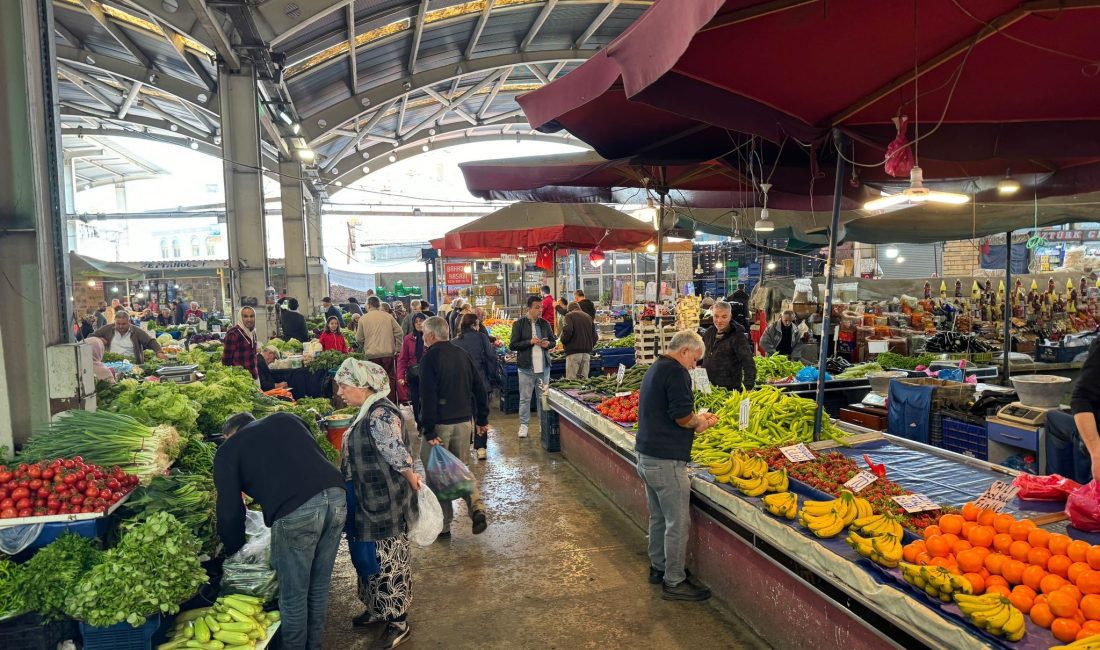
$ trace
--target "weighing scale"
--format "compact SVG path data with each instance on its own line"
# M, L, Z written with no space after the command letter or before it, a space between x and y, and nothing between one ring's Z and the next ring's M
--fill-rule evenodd
M199 367L196 363L189 365L163 366L156 371L156 374L164 381L183 384L190 383L196 380L195 374Z
M1026 425L1029 427L1038 427L1044 424L1048 412L1058 410L1056 407L1039 407L1026 405L1018 401L1009 404L1001 408L996 415L998 419Z
M862 405L870 407L883 409L886 408L887 395L886 394L874 391L870 391L861 401Z

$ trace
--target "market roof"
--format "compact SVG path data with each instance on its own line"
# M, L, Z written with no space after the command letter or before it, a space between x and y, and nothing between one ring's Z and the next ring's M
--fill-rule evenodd
M130 137L155 138L216 152L220 143L215 56L235 61L238 45L255 49L263 81L265 138L274 142L286 127L270 117L282 110L300 122L302 137L317 151L320 180L348 183L364 175L363 166L373 171L388 164L391 151L402 158L432 146L485 139L547 137L531 135L514 98L568 72L624 30L652 3L648 0L359 0L351 3L311 0L288 3L218 3L216 11L204 2L161 2L157 0L58 0L53 2L63 131L125 129ZM278 148L270 141L264 151L273 160Z
M118 183L123 181L153 178L165 173L164 169L111 138L100 135L79 135L74 133L63 135L62 143L65 154L65 162L72 165L76 184L85 189Z

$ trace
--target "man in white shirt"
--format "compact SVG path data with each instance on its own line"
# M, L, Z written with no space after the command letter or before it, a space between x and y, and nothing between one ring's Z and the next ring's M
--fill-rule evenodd
M517 353L517 367L520 393L519 412L520 421L519 438L527 438L530 416L530 402L536 385L547 386L550 378L550 365L549 350L556 345L553 327L548 321L542 318L542 300L536 296L529 296L527 303L527 316L514 322L509 347ZM541 413L541 399L536 404Z
M132 359L139 364L144 362L144 350L152 350L160 360L167 359L156 339L143 329L137 328L132 325L128 312L120 308L115 314L114 324L103 327L93 333L93 336L99 337L105 341L107 351L125 356Z

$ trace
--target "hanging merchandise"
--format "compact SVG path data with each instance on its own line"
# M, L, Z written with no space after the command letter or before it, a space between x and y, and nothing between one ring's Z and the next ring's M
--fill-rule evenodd
M897 137L887 146L885 162L885 171L893 177L902 178L908 177L915 163L913 153L906 135L908 116L892 119L897 129Z
M538 247L536 261L535 265L539 268L550 271L553 271L554 267L554 250L552 246L548 244L543 244Z

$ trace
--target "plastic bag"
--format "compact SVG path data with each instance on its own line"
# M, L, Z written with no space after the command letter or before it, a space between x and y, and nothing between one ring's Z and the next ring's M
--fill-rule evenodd
M45 525L43 523L0 527L0 551L8 555L16 555L25 549L38 539Z
M473 491L473 476L469 469L453 454L442 445L433 445L428 461L426 472L427 483L439 500L452 500L461 498L471 495Z
M1086 532L1100 532L1100 485L1094 480L1073 490L1067 500L1065 512L1073 526L1079 530Z
M221 591L225 594L240 593L270 600L274 598L279 590L276 573L270 562L271 540L271 529L264 524L262 512L247 510L245 528L247 541L239 551L226 559L223 565L223 577Z
M443 515L439 501L426 483L422 482L421 487L417 494L419 514L417 520L410 528L408 534L409 540L422 547L427 547L435 541L443 529Z
M1012 485L1019 488L1017 495L1020 499L1042 501L1065 501L1072 491L1082 486L1075 481L1057 474L1042 476L1027 474L1020 474L1013 480Z

